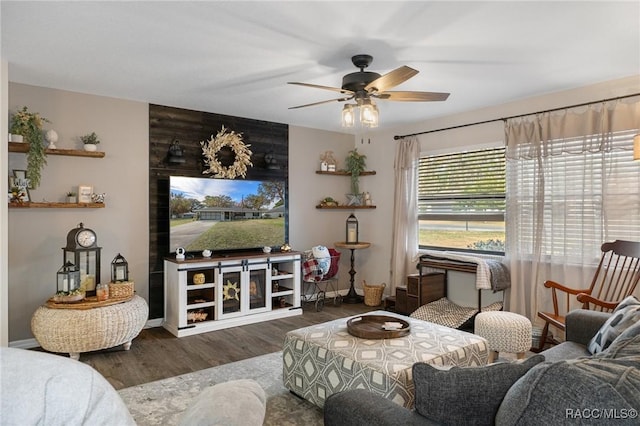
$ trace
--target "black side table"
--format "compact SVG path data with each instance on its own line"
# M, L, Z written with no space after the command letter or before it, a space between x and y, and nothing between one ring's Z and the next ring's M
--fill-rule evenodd
M343 302L351 304L360 303L363 301L363 297L356 293L354 284L355 282L355 276L356 272L354 268L355 250L361 249L365 249L370 247L371 243L367 242L350 243L342 242L335 242L334 245L339 248L349 249L351 250L350 263L350 288L347 296L343 298Z

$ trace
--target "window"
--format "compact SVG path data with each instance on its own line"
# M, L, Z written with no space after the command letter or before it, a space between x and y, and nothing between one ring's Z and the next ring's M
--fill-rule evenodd
M599 135L563 139L550 144L557 151L541 159L519 160L517 167L510 167L508 191L513 200L514 216L519 218L513 228L519 252L532 254L538 252L547 257L563 256L567 260L581 264L584 258L596 263L599 258L601 244L606 241L620 240L640 240L640 164L633 161L631 149L636 130L608 134L607 149L604 153L593 149L585 151L585 146L599 146ZM530 145L523 145L520 149L524 152L530 152ZM536 248L535 238L541 239Z
M419 162L418 181L419 247L423 249L436 249L479 252L496 254L504 253L505 231L505 148L496 148L421 157Z

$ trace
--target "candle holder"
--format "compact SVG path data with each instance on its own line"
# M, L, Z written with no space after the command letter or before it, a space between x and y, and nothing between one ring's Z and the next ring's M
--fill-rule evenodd
M346 243L358 243L358 236L359 232L358 227L358 220L353 213L347 218L346 225Z
M129 280L129 276L128 263L124 257L119 253L118 253L111 263L111 282L126 282Z
M80 277L80 271L72 262L68 261L57 271L57 293L66 295L70 294L79 289L81 284Z

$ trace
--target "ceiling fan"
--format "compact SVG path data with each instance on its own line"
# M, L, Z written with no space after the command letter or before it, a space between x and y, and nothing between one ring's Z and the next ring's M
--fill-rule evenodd
M407 66L402 66L383 75L365 70L373 60L372 56L365 54L359 54L351 58L353 65L361 70L343 76L341 88L298 82L288 82L291 84L339 92L345 96L338 98L291 107L288 109L295 109L319 105L332 102L341 102L355 100L356 104L351 106L372 105L371 98L394 101L415 102L444 101L448 98L449 93L408 91L392 91L388 90L406 81L420 72Z

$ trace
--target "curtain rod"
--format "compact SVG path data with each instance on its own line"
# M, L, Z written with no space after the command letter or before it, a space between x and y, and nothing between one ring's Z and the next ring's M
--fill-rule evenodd
M431 130L409 134L403 135L395 135L393 140L398 140L406 137L432 133L449 130L484 124L511 119L523 117L530 115L539 114L558 111L571 108L575 108L588 105L605 102L639 96L640 93L636 93L627 95L604 99L603 100L587 102L563 107L554 108L536 112L516 115L495 119L486 120L477 122L453 126L445 128Z

